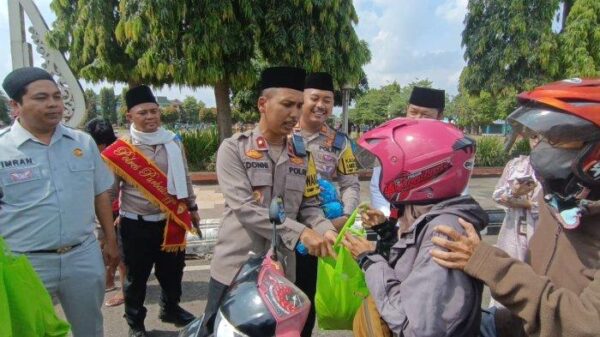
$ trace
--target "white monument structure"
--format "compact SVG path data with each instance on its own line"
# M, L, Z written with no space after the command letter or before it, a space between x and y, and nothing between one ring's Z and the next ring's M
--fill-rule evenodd
M31 39L36 46L36 50L44 60L42 67L57 78L57 82L62 91L65 105L64 122L67 126L76 127L85 121L86 114L84 94L80 84L68 65L67 61L60 51L49 47L45 41L45 37L49 29L40 12L32 0L7 0L10 32L12 65L14 69L33 65L32 50L31 44L27 42L26 35L24 13L28 17L32 25L28 30L31 35Z

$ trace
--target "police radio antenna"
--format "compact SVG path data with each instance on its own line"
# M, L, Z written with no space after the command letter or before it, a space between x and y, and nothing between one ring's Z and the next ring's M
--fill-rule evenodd
M272 239L271 246L272 254L271 258L275 261L277 261L277 243L278 237L277 230L277 226L282 224L286 218L285 210L282 198L278 196L272 199L269 209L269 220L273 226Z

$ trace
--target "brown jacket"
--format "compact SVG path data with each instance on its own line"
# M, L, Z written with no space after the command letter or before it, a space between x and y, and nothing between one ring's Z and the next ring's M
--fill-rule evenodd
M307 225L322 234L328 230L335 230L330 221L324 218L318 198L319 189L316 180L316 170L308 155L304 157L296 156L287 143L276 163L272 158L268 147L257 126L254 130L236 134L222 143L217 154L217 175L221 191L225 200L225 209L211 265L211 277L224 284L229 285L240 267L247 259L249 253L261 254L269 248L272 235L272 226L269 221L268 208L272 198L279 196L283 197L287 218L277 231L281 238L279 250L283 253L287 278L295 280L295 256L294 249L301 233ZM307 175L313 175L308 181Z
M482 242L468 263L465 270L469 274L480 279L490 287L493 296L508 309L498 311L496 321L499 336L538 336L543 337L600 336L600 215L586 217L577 229L570 231L564 230L550 211L548 204L540 201L540 217L536 231L530 242L528 264L513 259L499 249ZM509 310L521 319L510 316Z

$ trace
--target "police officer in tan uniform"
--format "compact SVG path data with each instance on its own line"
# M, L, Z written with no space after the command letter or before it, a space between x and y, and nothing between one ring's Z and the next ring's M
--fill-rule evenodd
M326 124L327 119L331 116L334 104L334 89L331 75L324 72L310 73L305 80L303 112L298 125L295 129L295 133L301 135L305 142L307 150L313 155L318 173L321 178L338 182L344 215L331 220L335 227L341 228L347 219L348 215L357 207L360 199L360 186L357 171L357 164L352 149L350 139L344 134L334 130ZM297 254L296 273L303 276L296 279L296 285L304 291L311 300L312 304L308 318L302 333L302 337L310 336L314 327L315 320L314 297L316 290L317 258L309 255Z
M283 197L287 218L278 231L281 238L279 249L284 257L286 276L294 281L295 274L295 247L301 241L308 250L309 254L317 256L333 255L332 243L337 235L331 222L324 218L318 199L319 188L316 179L316 169L310 153L305 151L301 137L291 135L301 115L305 74L304 70L290 67L276 67L265 69L261 75L261 94L258 100L260 119L258 126L253 130L236 134L222 143L217 154L217 176L225 201L223 221L219 231L211 266L207 303L201 336L205 336L212 331L212 325L222 297L227 290L239 268L248 258L249 253L261 253L269 249L272 233L272 226L269 221L268 208L272 199L279 196Z

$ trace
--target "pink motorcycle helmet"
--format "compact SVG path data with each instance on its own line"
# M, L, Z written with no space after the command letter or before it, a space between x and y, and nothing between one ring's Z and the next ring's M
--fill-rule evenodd
M454 125L436 120L397 118L385 123L363 134L358 141L360 148L357 154L357 158L362 167L371 167L378 164L382 167L379 188L383 196L392 204L427 204L459 196L468 184L474 164L475 148L475 142L466 136L458 129Z

